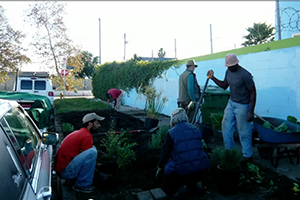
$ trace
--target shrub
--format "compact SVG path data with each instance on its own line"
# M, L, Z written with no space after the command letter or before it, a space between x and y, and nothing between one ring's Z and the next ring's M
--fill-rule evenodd
M223 169L230 170L235 170L239 169L241 160L242 159L242 155L236 148L232 149L224 149L220 147L215 147L217 148L213 149L211 153L209 153L210 160L210 164L212 169L216 169L218 165L221 165Z
M127 166L131 161L136 159L134 150L131 149L136 145L138 144L134 143L130 143L130 139L129 139L125 136L126 132L127 131L123 131L119 134L115 134L115 132L110 133L106 133L106 138L104 138L101 142L101 143L105 149L105 152L101 152L106 158L111 159L117 163L118 164L118 168L123 168Z
M74 126L72 124L68 123L62 123L62 131L65 133L69 133L73 131L74 131Z
M148 145L149 145L149 148L154 149L160 149L163 145L167 134L169 129L169 126L165 125L161 126L160 126L158 131L156 133L152 134L152 138Z

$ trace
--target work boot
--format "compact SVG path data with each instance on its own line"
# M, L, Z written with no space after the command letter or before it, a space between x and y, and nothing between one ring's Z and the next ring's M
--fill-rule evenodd
M251 162L252 162L252 157L244 157L244 155L241 162L246 162L244 163Z
M110 178L109 177L113 176L111 174L107 174L100 172L100 178L102 181L106 181Z

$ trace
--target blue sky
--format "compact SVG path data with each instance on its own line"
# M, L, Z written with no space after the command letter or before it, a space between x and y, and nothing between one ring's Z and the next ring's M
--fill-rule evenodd
M175 57L175 52L178 59L182 59L211 53L211 46L214 53L241 47L240 44L244 42L243 36L247 34L246 28L252 27L253 23L264 22L268 24L275 25L275 1L64 1L59 1L66 4L67 15L65 17L65 22L69 30L70 36L76 44L81 46L83 50L91 52L95 56L99 56L99 17L101 20L101 63L116 61L123 61L125 51L125 58L128 59L132 58L134 54L145 57L157 56L158 49L163 48L166 52L166 57ZM21 1L19 2L13 1L0 2L6 11L6 15L11 25L14 29L21 30L29 36L32 33L23 22L23 10L31 3L35 1ZM33 59L35 55L29 54L35 62L27 66L22 66L23 70L30 68L30 70L34 64L37 70L42 70L38 65L39 61ZM127 43L124 51L124 34L126 34ZM25 46L30 43L30 36L24 42Z

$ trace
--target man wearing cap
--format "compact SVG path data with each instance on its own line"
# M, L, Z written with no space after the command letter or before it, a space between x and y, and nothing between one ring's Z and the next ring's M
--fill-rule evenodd
M175 191L180 187L190 189L196 193L203 194L205 191L201 181L203 180L205 170L209 168L210 162L207 154L202 149L202 131L190 123L188 123L188 118L184 109L182 108L176 108L171 114L170 126L173 127L168 132L166 138L161 154L156 175L157 178L162 171L166 179L165 192L169 195L174 195L177 199L180 195L180 188L176 194Z
M83 122L81 129L73 132L66 136L62 142L58 150L56 155L56 159L55 170L59 177L63 179L71 180L75 179L75 183L72 187L74 191L85 193L89 193L93 192L96 188L91 184L93 183L94 171L98 154L97 150L93 145L93 138L92 134L97 132L98 128L101 126L100 121L106 119L94 113L89 113L84 116L82 120Z
M189 121L190 122L191 122L194 116L196 108L195 104L199 101L201 95L201 91L199 86L197 82L196 75L194 71L197 66L195 62L195 60L189 60L186 65L186 70L180 75L179 80L179 88L178 107L180 108L184 108L188 117Z
M253 152L252 143L252 129L253 125L252 122L254 118L254 110L256 102L256 88L253 79L252 75L245 69L239 65L239 61L236 55L232 53L226 55L225 60L225 65L227 68L224 80L222 81L214 77L214 74L212 70L208 70L207 76L213 80L218 86L224 89L230 88L230 98L224 112L222 123L222 129L223 137L225 148L230 149L235 148L234 134L235 130L234 126L237 125L237 130L239 134L239 138L242 146L243 161L251 161Z
M114 100L114 108L117 112L120 108L123 96L123 94L122 90L117 89L113 88L111 88L111 90L110 88L106 94L107 100L109 104L110 97L111 98L115 99Z

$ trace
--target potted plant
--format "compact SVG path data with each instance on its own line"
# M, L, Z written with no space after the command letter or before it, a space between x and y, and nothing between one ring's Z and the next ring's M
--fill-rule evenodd
M145 105L146 113L145 126L143 127L147 130L148 130L158 125L158 119L159 115L162 111L168 100L166 97L162 97L162 91L157 91L154 87L148 86L147 87L146 85L144 94L146 97L146 107Z
M213 133L214 137L221 137L222 139L222 124L223 114L216 113L212 113L211 115L212 123Z
M231 149L224 149L218 152L221 154L219 155L220 159L220 163L217 167L218 173L218 185L219 191L221 194L230 195L236 194L239 183L239 179L241 171L241 167L240 165L242 158L242 153L238 150L235 148Z

